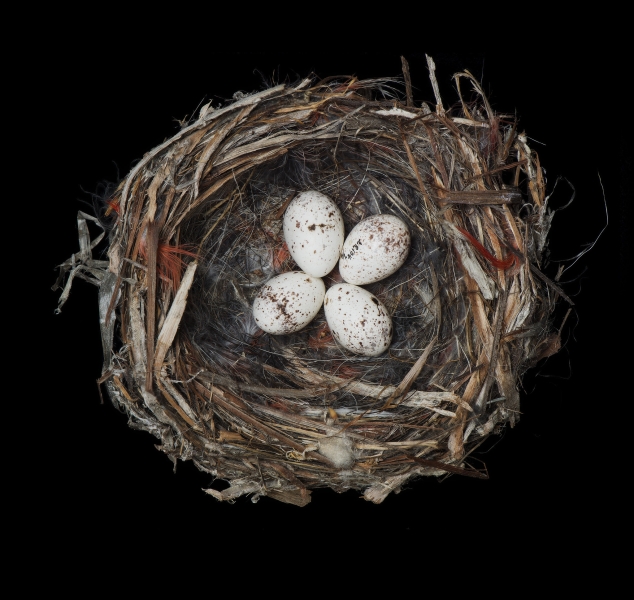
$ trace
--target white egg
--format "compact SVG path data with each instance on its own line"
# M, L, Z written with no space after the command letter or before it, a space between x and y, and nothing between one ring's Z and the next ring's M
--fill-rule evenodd
M409 252L411 241L410 234L406 224L396 216L385 214L379 214L367 218L358 223L350 232L344 244L338 270L345 282L357 285L369 284L385 278L397 271L404 262Z
M377 356L383 353L390 345L393 331L391 318L385 307L376 297L366 290L355 285L344 283L336 284L328 289L324 301L324 309L327 322L334 337L341 345L354 353L366 356Z
M289 334L300 330L304 327L316 316L322 305L325 293L325 286L322 280L311 276L303 272L289 272L277 276L269 280L259 291L253 303L253 317L258 326L263 330L272 334Z
M315 191L306 191L294 198L285 211L283 223L284 237L291 255L299 267L306 273L315 277L321 277L327 274L336 266L343 245L345 234L344 222L338 207L332 200L322 193Z

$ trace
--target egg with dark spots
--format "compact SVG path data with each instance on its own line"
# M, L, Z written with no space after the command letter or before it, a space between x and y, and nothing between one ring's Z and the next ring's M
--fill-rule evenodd
M292 200L285 212L283 222L283 229L285 241L292 256L300 269L314 277L321 277L329 273L336 266L344 243L345 231L343 218L338 207L328 196L316 191L305 191Z
M339 271L344 281L357 285L364 285L380 281L397 271L404 263L408 255L411 244L411 237L407 225L398 217L388 214L381 214L371 216L361 221L351 230L344 243L339 264Z
M344 283L331 286L325 295L324 304L325 316L333 336L340 345L355 354L373 357L381 355L389 348L392 338L392 320L384 305L373 295L368 291L358 286Z
M323 302L325 293L325 286L322 279L310 276L303 272L296 271L282 274L270 279L259 291L253 303L253 316L256 323L261 329L268 333L277 335L294 333L302 329L312 321L319 311Z

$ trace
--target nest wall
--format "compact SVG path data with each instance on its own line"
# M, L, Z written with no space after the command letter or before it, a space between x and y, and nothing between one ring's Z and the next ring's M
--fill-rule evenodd
M453 109L444 107L430 62L435 103L413 106L409 84L404 101L391 80L338 78L281 85L250 95L239 94L224 108L203 107L197 118L143 157L107 200L106 218L79 215L81 250L61 267L59 284L65 280L62 305L76 276L98 283L104 362L102 380L113 402L128 413L130 426L153 433L169 458L194 461L198 468L231 483L224 491L206 490L221 501L244 495L266 496L298 505L309 503L311 488L358 489L366 499L378 503L413 477L452 473L485 478L487 473L469 466L468 456L490 435L519 420L519 385L526 370L559 347L552 321L553 310L563 291L540 271L551 219L541 164L511 115L495 114L476 80L467 72L453 76L461 99ZM322 191L340 207L347 231L370 214L391 213L408 223L413 242L406 263L390 277L365 287L384 303L393 320L394 336L388 352L372 358L352 354L335 342L321 310L308 327L294 334L273 336L259 330L250 311L257 290L274 275L297 269L283 239L282 220L286 205L305 189ZM113 226L91 242L86 221L102 224L108 219ZM92 258L92 251L107 233L109 249L107 262ZM342 280L336 269L325 278L326 287Z

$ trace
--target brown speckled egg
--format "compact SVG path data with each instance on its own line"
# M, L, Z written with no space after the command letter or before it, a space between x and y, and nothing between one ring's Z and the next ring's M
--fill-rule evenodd
M344 241L345 231L343 219L338 207L332 200L322 193L315 191L307 191L300 194L290 203L285 212L283 223L284 237L291 255L299 267L305 272L315 277L321 277L327 274L336 266Z
M311 276L303 272L289 272L277 276L268 281L260 290L254 301L253 308L253 316L257 325L266 332L276 335L293 333L302 329L316 316L323 302L325 291L325 286L322 280Z
M327 291L324 301L324 309L327 322L334 337L342 346L354 353L366 356L378 356L387 350L391 342L393 329L391 318L385 307L376 297L366 290L355 285L344 283L334 285Z
M366 285L384 279L398 270L406 260L411 244L411 237L406 224L398 217L388 214L381 214L368 217L357 224L350 232L345 241L339 263L339 270L341 275L346 282L357 285Z

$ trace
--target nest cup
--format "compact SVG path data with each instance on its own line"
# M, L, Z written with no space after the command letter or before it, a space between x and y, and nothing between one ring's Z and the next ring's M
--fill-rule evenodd
M80 212L81 251L61 266L60 283L67 277L60 304L64 303L75 275L97 283L104 354L103 382L113 402L127 412L132 427L153 433L170 459L193 460L198 468L230 483L224 490L205 490L220 500L263 495L300 506L310 502L311 489L359 490L365 499L379 503L414 477L452 473L486 478L486 470L471 467L468 457L487 437L519 419L519 383L526 370L559 347L552 316L557 299L565 294L539 270L551 220L542 168L512 116L494 114L476 80L467 72L454 75L460 100L453 110L443 107L430 58L430 74L436 102L414 107L406 71L406 101L395 91L393 79L334 78L273 87L251 95L236 94L233 102L217 110L208 104L172 138L150 151L107 198L106 216L99 219ZM383 302L392 318L394 332L390 349L378 357L358 356L337 345L321 311L305 329L289 335L270 335L257 328L250 310L259 288L275 275L297 269L285 244L281 225L285 208L299 192L316 189L331 198L341 210L347 231L370 214L393 214L407 223L413 241L405 264L390 277L365 287ZM106 232L91 242L85 221L110 222L108 262L92 259L91 251ZM341 280L336 269L323 279L327 287Z

